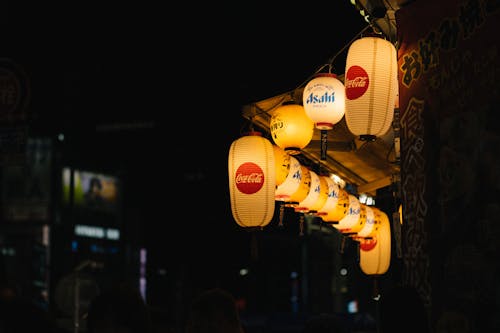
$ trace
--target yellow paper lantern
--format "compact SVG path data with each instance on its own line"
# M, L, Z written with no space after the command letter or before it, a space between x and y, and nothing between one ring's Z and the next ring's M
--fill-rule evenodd
M379 210L375 207L365 206L365 222L362 229L357 232L356 238L372 238L378 230L378 225L379 227L381 215Z
M275 163L276 185L281 185L285 180L290 170L290 155L278 146L273 144Z
M312 207L318 200L321 192L320 185L320 178L314 171L310 170L309 171L310 184L308 192L306 196L303 200L298 203L298 205L294 208L295 212L302 213L309 213Z
M324 222L330 224L334 225L338 223L341 219L345 217L348 211L349 205L349 196L348 192L339 186L337 186L338 190L333 194L337 197L336 204L331 206L327 208L326 214L323 214L320 216Z
M311 184L311 177L309 169L306 167L301 165L301 170L300 177L301 177L298 189L290 196L288 204L289 207L296 207L299 203L300 202L306 198L309 192Z
M345 89L343 84L334 73L318 73L313 79L308 82L303 91L303 104L306 114L314 123L315 127L321 130L331 130L335 124L339 122L344 115L345 109Z
M372 141L386 133L392 124L395 102L398 90L397 67L397 53L394 44L380 37L371 35L360 38L353 42L348 49L344 82L346 98L345 115L346 123L350 131L362 140Z
M287 102L280 106L273 113L270 122L270 130L274 143L287 152L292 155L300 153L302 148L306 147L313 137L314 125L310 118L306 114L303 106L293 102Z
M302 179L302 171L300 162L294 157L290 155L290 169L288 174L284 182L276 187L275 192L275 201L281 201L286 202L290 201L290 197L298 190Z
M328 197L328 191L329 189L326 177L318 175L319 181L319 194L317 200L310 206L309 211L312 214L317 214L318 210L322 208L326 201Z
M369 239L364 238L359 240L360 256L359 264L362 271L368 275L382 275L389 269L391 257L391 240L390 223L388 217L384 212L380 211L380 225L377 231L373 237Z
M232 143L229 150L228 161L228 171L231 209L234 220L242 227L263 227L271 221L274 213L275 205L274 195L276 186L275 179L275 165L274 154L272 144L269 140L261 136L261 132L251 132L246 135L239 138Z
M359 223L360 222L361 208L361 204L358 198L352 194L348 194L348 207L346 215L338 221L338 224L335 224L334 227L343 233L355 233L360 230L361 230L363 222Z

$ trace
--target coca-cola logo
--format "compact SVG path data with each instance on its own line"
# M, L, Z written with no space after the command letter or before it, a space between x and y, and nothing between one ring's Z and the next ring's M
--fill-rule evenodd
M253 194L259 191L262 187L264 183L264 174L260 166L251 162L247 162L240 165L237 170L235 176L235 182L236 186L240 192L247 194Z
M362 239L359 246L361 251L370 251L374 249L377 244L377 240L374 236L374 238L368 239Z
M344 81L346 98L350 100L356 99L364 95L367 90L369 86L369 80L367 72L363 68L359 66L351 66L347 71L345 78L345 83Z

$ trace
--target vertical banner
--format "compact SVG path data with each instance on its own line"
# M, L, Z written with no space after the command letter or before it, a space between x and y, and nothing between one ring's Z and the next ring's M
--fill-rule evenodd
M396 16L398 31L398 75L399 79L402 188L403 212L402 238L403 244L403 283L416 287L429 307L436 309L459 309L464 318L487 331L494 325L492 319L499 314L498 303L493 299L497 291L495 275L499 270L500 241L499 205L500 181L500 157L499 153L500 136L498 123L500 66L499 1L477 0L442 0L438 5L432 1L415 1L397 11ZM433 313L438 320L441 314Z

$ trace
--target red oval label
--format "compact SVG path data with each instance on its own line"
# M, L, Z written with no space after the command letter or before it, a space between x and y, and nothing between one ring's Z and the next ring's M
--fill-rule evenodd
M237 170L235 176L235 182L236 186L240 192L247 194L252 194L258 192L262 187L264 183L264 174L260 166L251 162L247 162L240 165Z
M346 98L350 100L356 99L362 96L367 90L369 86L369 78L367 72L361 67L356 65L350 67L347 72L345 76L345 80L344 81Z
M371 239L364 239L360 241L360 249L364 251L370 251L374 249L377 243L376 237Z

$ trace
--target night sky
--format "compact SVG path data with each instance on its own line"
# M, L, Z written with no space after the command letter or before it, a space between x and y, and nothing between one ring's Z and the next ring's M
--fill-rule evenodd
M296 88L340 50L365 27L366 23L349 1L308 1L303 3L254 1L196 4L189 2L172 5L155 2L83 2L39 3L27 5L28 1L9 1L3 23L5 55L23 65L31 80L30 124L34 135L46 135L54 137L63 132L66 140L58 144L64 164L121 176L124 186L124 205L126 220L140 225L144 241L154 254L159 266L191 260L213 267L235 264L249 253L249 235L233 221L230 210L227 176L227 155L231 142L240 136L240 128L245 124L241 112L242 106ZM344 73L345 51L334 61L334 73ZM135 128L123 128L134 124Z

